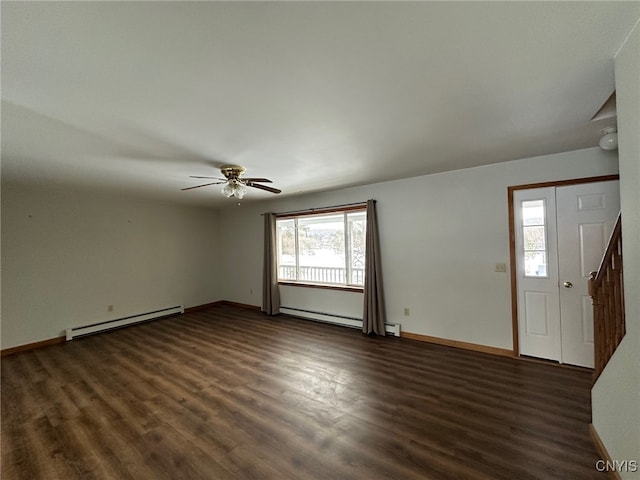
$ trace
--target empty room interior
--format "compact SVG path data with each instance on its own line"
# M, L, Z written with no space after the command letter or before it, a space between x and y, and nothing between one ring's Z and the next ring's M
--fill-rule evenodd
M1 3L1 477L8 479L554 479L640 479L640 1L624 2L6 2Z

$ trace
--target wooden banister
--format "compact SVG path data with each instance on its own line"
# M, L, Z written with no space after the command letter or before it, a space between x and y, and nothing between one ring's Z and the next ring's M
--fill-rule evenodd
M600 265L597 272L591 272L589 280L589 294L592 298L593 305L594 323L595 361L594 368L594 381L598 378L623 338L625 334L625 323L623 277L621 216L619 215Z

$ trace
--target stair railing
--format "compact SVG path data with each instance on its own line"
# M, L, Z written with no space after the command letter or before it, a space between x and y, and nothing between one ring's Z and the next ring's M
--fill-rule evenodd
M594 321L594 340L595 348L594 381L598 378L620 343L625 334L624 290L623 285L622 240L621 216L619 215L600 265L597 272L591 272L589 280L589 294L592 298Z

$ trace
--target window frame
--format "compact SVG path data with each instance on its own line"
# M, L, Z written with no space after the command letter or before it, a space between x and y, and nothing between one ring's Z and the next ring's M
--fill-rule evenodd
M312 216L316 216L332 214L343 214L345 225L345 270L349 270L350 253L348 229L346 227L347 223L347 214L358 211L367 213L366 203L352 206L326 208L324 209L313 209L304 211L280 214L276 214L276 231L278 220L297 219ZM310 288L316 288L363 293L365 285L329 283L322 283L303 280L279 279L280 265L279 243L276 247L276 256L278 280L278 285L283 285ZM295 253L296 263L296 267L299 268L299 249L297 227L296 230ZM365 218L365 229L366 227L366 216Z

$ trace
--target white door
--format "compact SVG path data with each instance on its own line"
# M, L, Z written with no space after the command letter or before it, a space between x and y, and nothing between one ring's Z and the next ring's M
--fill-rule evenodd
M549 187L514 191L514 217L516 248L517 302L520 354L592 368L594 355L592 307L587 291L589 272L597 270L619 211L618 180L558 187Z
M515 231L516 243L518 303L519 354L558 361L561 361L560 324L560 299L558 286L557 245L555 187L541 188L516 191L514 195Z
M558 247L559 251L560 307L562 350L562 362L587 367L594 367L593 318L593 308L591 299L588 294L588 280L590 272L597 271L620 210L619 185L617 181L610 181L561 187L556 190Z

